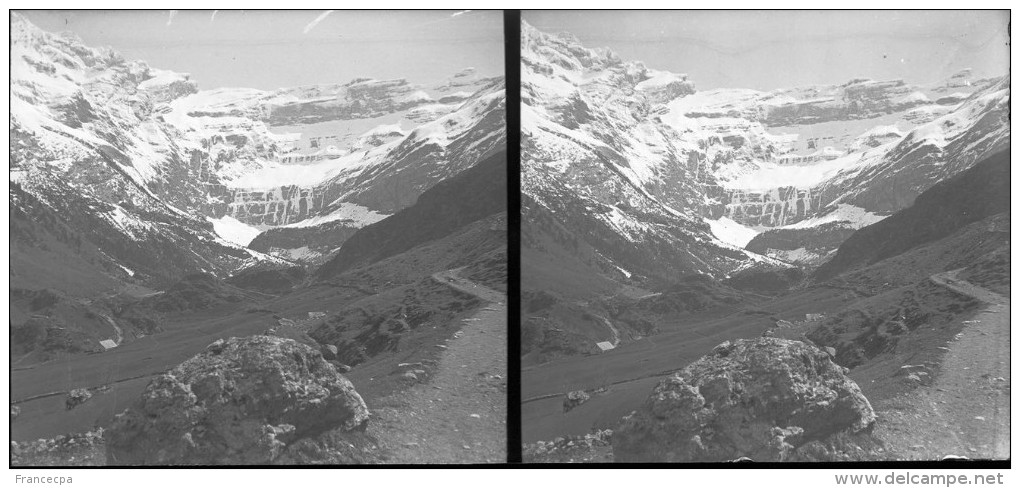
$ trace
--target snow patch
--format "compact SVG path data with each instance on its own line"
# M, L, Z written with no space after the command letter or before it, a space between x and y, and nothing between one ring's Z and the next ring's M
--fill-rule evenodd
M151 69L151 72L154 76L138 84L138 89L143 90L147 90L158 87L166 86L176 82L187 82L190 76L187 74L179 73L167 70L155 69Z
M648 73L651 77L639 83L633 88L640 91L651 90L663 87L675 82L682 82L686 81L686 75L672 73L665 71L649 70Z
M862 208L847 204L839 204L836 210L826 215L805 220L792 224L780 227L777 229L805 229L815 227L832 222L848 222L852 228L857 229L870 225L882 220L887 217L866 211Z
M206 218L214 225L214 230L219 237L228 242L244 247L248 245L261 231L228 215L218 219Z
M303 247L291 249L280 249L276 251L282 253L289 259L293 261L303 261L317 258L323 255L316 251L312 250L307 246L303 246Z
M784 261L792 263L799 263L803 264L815 262L819 260L824 256L818 253L810 251L802 247L792 250L769 250L769 255L773 256Z
M719 240L723 242L743 249L760 231L745 226L727 217L723 217L717 220L703 219L710 226L712 234Z
M833 178L842 171L860 166L870 159L865 157L868 153L857 152L826 161L822 161L809 165L801 165L793 166L768 163L762 163L760 170L741 175L730 181L720 181L723 188L738 190L763 190L786 187L811 188ZM877 152L878 155L884 155L884 152Z
M281 226L287 228L305 228L319 225L330 222L339 221L351 221L354 227L362 227L380 221L389 215L376 212L363 206L347 202L340 203L340 208L327 215L313 217L297 222Z

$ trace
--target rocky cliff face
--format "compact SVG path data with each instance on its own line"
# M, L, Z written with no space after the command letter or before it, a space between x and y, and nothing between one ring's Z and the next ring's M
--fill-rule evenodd
M306 463L357 463L366 460L355 446L366 441L361 433L369 419L368 409L353 385L315 350L292 340L267 335L216 341L204 352L152 380L138 400L117 418L106 434L108 465L252 465Z
M855 382L846 376L846 370L834 363L826 352L802 342L770 338L721 343L709 354L660 383L639 410L624 418L613 434L613 453L615 462L724 462L746 457L754 461L825 461L850 460L861 455L853 436L865 437L876 419L872 407Z
M330 85L299 88L284 90L283 94L294 96L299 100L271 107L267 121L272 125L277 126L300 125L327 121L372 118L395 112L403 111L435 102L433 98L418 87L403 79L381 81L367 78L362 78L337 86Z
M559 223L580 236L589 228L605 225L616 236L600 240L633 243L607 246L591 242L613 266L645 274L655 252L642 252L637 243L663 241L674 249L667 259L675 268L724 275L762 261L761 257L732 252L757 233L774 228L804 228L837 221L855 229L909 205L920 192L1008 144L1009 77L977 80L966 71L936 84L912 85L899 80L880 81L857 79L841 84L762 91L735 89L696 90L697 75L676 74L651 69L638 62L627 62L607 49L588 49L570 35L550 35L525 24L522 29L522 192L547 210L576 206L584 211L563 213ZM691 253L683 240L715 248L704 254ZM792 256L776 253L786 261Z
M364 132L324 136L290 135L299 137L271 157L261 170L249 172L229 183L226 214L251 225L279 226L330 213L343 203L357 204L384 213L392 213L411 204L422 191L477 162L478 158L505 144L505 108L504 87L501 79L475 77L471 72L455 75L456 84L449 83L434 87L415 86L404 80L360 80L336 87L326 86L280 91L247 101L235 100L230 104L257 105L262 109L254 111L268 125L288 131L302 131L301 124L335 124L337 134L351 126L364 126ZM285 101L300 95L299 101Z
M760 191L730 190L725 191L725 216L742 223L753 223L760 226L776 227L806 219L816 214L820 204L820 195L812 193L811 189L802 189L790 186L783 186Z

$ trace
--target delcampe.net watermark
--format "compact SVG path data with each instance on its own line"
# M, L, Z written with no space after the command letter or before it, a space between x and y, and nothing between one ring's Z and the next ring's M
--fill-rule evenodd
M989 474L946 474L912 473L908 471L904 473L891 472L887 475L873 474L835 474L836 485L926 485L941 486L970 485L1004 485L1003 473Z

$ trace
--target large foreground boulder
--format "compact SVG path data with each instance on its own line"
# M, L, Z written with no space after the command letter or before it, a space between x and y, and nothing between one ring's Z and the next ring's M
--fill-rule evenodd
M109 464L125 465L235 465L325 462L336 463L364 461L357 452L365 440L364 429L370 416L366 405L351 383L323 358L319 351L290 339L270 336L254 336L215 341L203 352L150 382L140 398L118 418L107 432L107 456Z
M772 338L758 338L720 344L711 353L659 383L641 408L622 420L613 437L614 460L618 462L720 462L746 457L756 461L795 461L852 459L868 435L876 417L872 408L856 383L846 376L844 368L834 363L824 351L803 342Z

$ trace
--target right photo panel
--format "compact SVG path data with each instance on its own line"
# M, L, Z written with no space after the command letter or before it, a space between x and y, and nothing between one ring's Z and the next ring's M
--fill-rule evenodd
M971 459L1009 459L1010 130L1009 11L523 11L521 31L521 429L524 463L613 462L803 462Z

